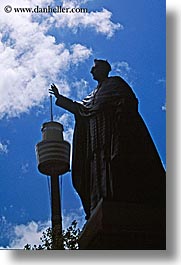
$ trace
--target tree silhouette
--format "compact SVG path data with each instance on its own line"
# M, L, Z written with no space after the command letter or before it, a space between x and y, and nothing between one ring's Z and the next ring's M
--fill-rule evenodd
M62 231L63 243L64 249L75 250L79 249L78 241L80 233L80 229L78 228L77 227L77 222L75 219L67 229ZM52 230L51 228L47 228L42 234L43 235L39 238L42 242L42 244L38 245L39 246L35 245L27 244L24 246L24 250L51 250L53 249L52 245L53 241L52 236Z

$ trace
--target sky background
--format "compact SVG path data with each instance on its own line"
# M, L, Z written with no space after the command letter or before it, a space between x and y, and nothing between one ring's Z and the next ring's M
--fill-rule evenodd
M41 139L41 124L50 120L49 101L48 90L52 82L58 86L60 93L75 100L81 100L96 87L96 83L92 78L90 72L94 58L108 60L112 66L111 75L120 75L128 82L134 91L139 101L139 110L148 128L156 146L164 166L166 167L166 71L165 22L166 16L164 0L140 0L136 1L130 0L96 0L57 1L37 0L2 0L0 4L0 71L1 75L0 84L0 248L22 248L27 243L37 244L43 230L50 225L50 206L49 183L48 178L38 172L35 151L35 146ZM63 228L69 225L76 218L81 228L84 222L84 214L80 200L72 186L70 172L62 176L62 198ZM88 8L88 13L65 14L15 13L13 9L11 13L5 13L4 8L7 4L13 7L45 7L49 5L53 7L59 5L67 7L84 7ZM61 122L64 127L64 138L71 143L74 124L74 119L73 115L53 105L54 120Z

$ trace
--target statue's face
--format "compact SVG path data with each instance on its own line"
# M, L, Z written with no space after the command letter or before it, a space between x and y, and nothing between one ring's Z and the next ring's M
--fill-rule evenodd
M98 80L96 81L100 81L102 80L106 77L108 76L107 69L106 71L105 67L100 64L96 64L91 68L91 72L89 72L93 75L93 79Z

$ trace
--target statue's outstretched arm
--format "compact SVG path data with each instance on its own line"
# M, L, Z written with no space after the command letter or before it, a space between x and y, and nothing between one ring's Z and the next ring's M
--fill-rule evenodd
M51 89L49 89L49 93L54 95L57 99L56 101L56 105L61 107L65 109L74 114L77 114L79 111L81 104L77 103L70 99L59 94L58 88L53 84L51 85Z
M61 107L65 109L74 114L77 114L79 110L80 106L79 106L80 104L72 100L61 95L57 98L56 103L56 105Z

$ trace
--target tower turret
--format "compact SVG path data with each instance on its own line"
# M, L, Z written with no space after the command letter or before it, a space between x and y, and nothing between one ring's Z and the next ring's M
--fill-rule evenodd
M51 176L53 174L57 175L61 175L69 171L70 165L70 144L66 141L64 141L63 136L63 125L57 122L51 121L43 124L41 129L42 133L42 141L37 144L36 147L36 153L39 171L43 174Z

